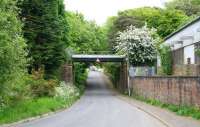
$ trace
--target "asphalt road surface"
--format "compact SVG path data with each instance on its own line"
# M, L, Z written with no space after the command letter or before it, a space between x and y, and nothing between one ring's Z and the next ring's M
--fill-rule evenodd
M125 102L116 97L115 94L106 87L106 82L103 77L105 76L100 72L90 71L88 78L88 83L86 91L84 96L75 104L71 108L66 110L47 117L36 120L26 123L15 126L18 127L167 127L158 120L144 112Z

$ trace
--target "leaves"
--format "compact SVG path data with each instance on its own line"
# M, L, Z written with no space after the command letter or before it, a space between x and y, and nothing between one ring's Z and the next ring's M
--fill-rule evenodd
M200 10L200 1L198 0L174 0L166 3L166 7L169 9L175 9L180 10L184 12L189 16L195 15L199 15L200 13L199 14Z
M155 32L155 30L153 29L149 29L145 26L140 29L133 26L129 26L128 29L123 32L119 32L119 35L118 35L115 48L118 53L123 54L124 54L129 57L130 63L134 65L148 65L152 64L155 59L156 53L156 49L154 45L156 41L152 36Z
M26 71L27 61L26 57L27 53L25 49L26 47L25 41L22 36L22 25L20 21L18 20L17 15L17 9L15 5L15 2L11 0L1 0L0 3L0 96L2 96L0 102L9 103L10 99L13 98L17 98L17 94L21 93L20 92L19 89L23 84L24 86L24 81L23 77Z
M62 0L52 0L48 1L38 0L25 0L18 4L21 9L21 13L20 16L21 18L24 22L24 36L27 40L28 47L29 51L29 55L32 59L31 65L30 68L32 69L36 69L36 70L42 66L44 66L46 75L52 75L60 66L65 60L65 50L66 46L68 39L67 41L68 24L65 18L64 12L64 5Z
M94 51L102 51L106 50L108 46L106 40L106 38L105 29L98 26L97 26L95 22L87 21L84 19L83 15L79 13L67 12L66 13L66 18L68 21L70 26L69 27L69 34L68 32L69 43L68 45L74 49L76 51L87 51L85 52Z
M161 60L161 64L162 72L163 73L166 75L171 75L172 73L172 55L171 48L168 46L162 45L164 46L160 47L158 51L159 51L159 55Z

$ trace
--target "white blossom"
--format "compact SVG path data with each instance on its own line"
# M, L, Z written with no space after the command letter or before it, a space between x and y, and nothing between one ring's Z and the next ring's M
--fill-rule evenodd
M119 54L123 54L130 57L129 58L129 59L131 63L136 65L141 64L149 64L144 62L154 61L156 54L156 50L154 45L156 41L152 36L156 31L155 29L150 29L145 26L141 28L137 28L133 26L129 26L128 29L123 32L119 32L118 35L118 37L116 39L116 44L115 49Z

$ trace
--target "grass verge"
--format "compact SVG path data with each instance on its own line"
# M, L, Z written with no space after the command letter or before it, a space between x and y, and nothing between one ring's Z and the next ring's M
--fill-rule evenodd
M142 101L148 104L150 104L154 106L156 106L167 109L171 111L176 113L178 115L182 116L186 116L191 117L195 119L200 120L200 108L196 107L188 106L182 106L184 105L179 106L171 104L162 103L161 101L153 99L147 99L143 97L139 96L134 96L132 97L138 100Z
M70 107L79 97L73 97L66 100L62 99L64 98L56 97L51 97L53 98L47 97L42 98L29 100L25 100L16 104L12 106L10 106L0 109L0 124L3 124L15 122L26 118L37 116L41 115L46 113L55 111L59 109Z

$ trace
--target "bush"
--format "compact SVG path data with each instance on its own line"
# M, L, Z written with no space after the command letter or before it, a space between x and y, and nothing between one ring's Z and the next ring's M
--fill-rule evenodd
M116 89L117 85L118 81L119 83L120 73L120 64L112 63L108 63L104 65L104 67L106 71L107 75L108 74L115 86L114 86Z
M87 66L86 64L76 63L74 64L75 70L75 85L78 89L79 88L81 94L82 94L85 88L87 76L88 75L86 70Z
M60 87L56 87L55 91L56 89L56 97L59 97L65 99L63 100L67 100L71 98L78 97L80 96L79 89L71 84L67 84L63 81L62 81L59 86Z
M58 84L58 81L53 79L51 79L45 80L44 77L44 69L41 69L41 68L37 71L32 71L32 74L30 78L29 79L28 83L30 87L29 91L31 92L31 96L36 97L42 97L46 96L53 97L55 94L55 88Z
M172 73L172 52L170 47L168 46L164 46L159 49L159 53L161 60L161 66L162 72L160 72L166 75L171 75Z
M12 100L16 100L16 98L20 98L21 92L24 86L24 81L26 69L26 67L27 59L26 61L27 52L25 51L26 45L22 35L22 25L20 21L18 20L17 15L17 9L15 5L15 1L11 0L0 0L0 105L8 104L12 102Z
M124 31L119 33L118 37L116 39L116 46L114 47L117 52L117 53L125 55L128 57L130 63L135 66L148 65L153 65L156 59L156 49L155 44L157 41L157 37L155 40L153 36L154 34L155 36L155 31L154 29L150 29L145 26L141 28L137 28L134 26L130 26Z

